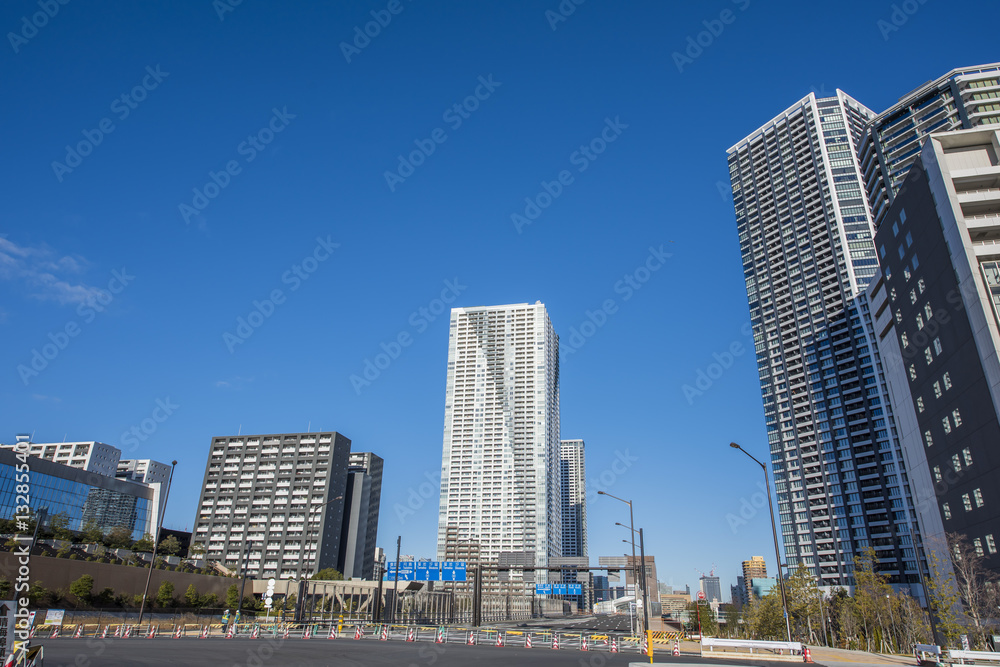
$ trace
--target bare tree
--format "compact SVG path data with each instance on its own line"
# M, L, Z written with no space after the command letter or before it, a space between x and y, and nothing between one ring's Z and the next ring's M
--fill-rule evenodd
M998 604L998 579L984 564L985 559L982 550L982 546L974 544L963 534L949 533L947 536L957 591L963 602L965 615L977 645L986 646L986 637L996 615L994 611Z

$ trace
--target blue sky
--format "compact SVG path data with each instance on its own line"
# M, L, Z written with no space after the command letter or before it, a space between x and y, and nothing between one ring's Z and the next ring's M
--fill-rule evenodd
M125 448L125 456L180 461L165 525L190 530L212 435L335 429L386 459L379 543L388 548L402 534L404 554L434 555L438 492L427 493L440 468L448 315L429 316L443 290L461 306L543 301L564 344L609 299L611 315L562 362L562 437L586 439L590 487L632 499L663 582L697 587L697 569L716 568L726 590L745 557L774 554L756 466L727 444L734 439L760 458L768 456L758 381L744 325L748 316L734 217L729 199L725 149L807 93L843 89L875 110L955 67L994 61L996 9L985 5L975 22L938 1L898 5L865 2L809 5L748 0L689 3L616 3L588 0L563 17L556 2L397 3L121 2L51 4L47 18L38 2L15 0L0 7L5 114L0 220L1 441L32 431L35 441L99 440ZM602 497L589 504L590 556L624 553L626 507ZM369 385L350 380L402 333L412 340ZM717 359L727 366L700 396L683 393ZM366 23L380 19L376 36L345 49Z

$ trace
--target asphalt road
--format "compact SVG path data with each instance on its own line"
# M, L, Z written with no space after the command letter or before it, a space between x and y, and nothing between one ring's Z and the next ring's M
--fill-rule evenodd
M532 649L485 646L442 645L426 642L409 643L396 641L387 642L319 639L230 639L146 639L112 640L63 638L38 642L44 646L46 667L109 667L203 665L220 666L243 665L247 667L279 666L284 667L330 665L345 666L448 667L535 666L625 666L643 658L636 653L614 654L568 650Z

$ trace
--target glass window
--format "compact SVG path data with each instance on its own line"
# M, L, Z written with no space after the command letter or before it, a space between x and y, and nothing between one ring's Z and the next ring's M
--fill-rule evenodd
M933 361L933 355L930 347L926 347L928 348L925 348L925 357L927 365L930 365Z
M943 515L945 520L951 520L952 516L949 503L942 503L942 509Z
M915 366L916 365L912 364L909 367L909 371L910 379L912 380L916 380L917 375L916 374Z
M933 387L935 395L935 398L939 398L942 394L942 391L939 382L935 381Z
M966 467L972 465L973 461L970 448L964 448L962 453Z
M933 446L933 442L932 435L930 430L926 430L924 433L925 442L927 447Z
M947 415L942 420L942 425L946 434L950 433L952 429L950 419Z
M908 345L908 338L906 333L902 332L900 336L901 344L901 346L904 350Z
M962 425L962 419L959 411L960 410L956 409L952 411L952 416L955 426L958 427Z
M942 378L945 390L951 389L952 385L950 378L950 372L945 372Z
M924 326L924 321L923 317L921 313L918 313L915 317L915 319L918 330L922 330Z
M923 398L918 396L916 402L917 407L919 413L921 413L925 410Z
M988 550L991 555L997 553L996 545L993 534L987 534L985 538Z
M925 283L923 278L919 278L917 283L917 287L921 295L924 292L925 288Z
M915 304L917 300L917 294L915 289L911 289L910 294L910 296L911 304Z
M952 458L952 466L956 473L962 471L962 466L959 454L955 454Z
M969 494L963 494L962 496L963 506L966 512L972 511L973 507L972 506L972 502Z
M976 553L980 557L984 557L984 552L981 538L974 538L973 543Z
M984 505L984 501L982 493L980 488L978 488L973 491L973 495L975 499L976 507L981 507Z
M939 338L935 338L933 342L933 346L936 354L940 355L943 349Z
M940 466L934 466L933 471L934 477L936 482L941 482L943 478L941 471Z

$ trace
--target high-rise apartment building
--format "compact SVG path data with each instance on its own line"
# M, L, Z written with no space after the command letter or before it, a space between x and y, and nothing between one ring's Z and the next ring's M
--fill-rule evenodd
M344 528L350 440L337 432L303 433L212 437L192 543L203 545L208 560L217 560L233 568L240 567L249 546L246 572L252 577L299 577L329 567L345 572L340 543Z
M892 422L886 387L882 378L864 289L878 270L871 219L856 153L874 113L839 90L836 97L820 99L810 93L727 151L772 464L787 566L792 570L802 563L811 570L824 587L853 585L854 557L868 547L876 548L881 569L894 585L907 587L920 597L918 561L909 550L916 532L901 453Z
M583 440L561 440L560 445L560 464L562 531L562 556L586 558L588 554L587 541L586 479L585 456L585 445Z
M745 595L743 599L747 603L752 597L751 592L751 581L755 578L764 578L767 576L766 571L766 562L762 556L754 556L749 560L742 562L742 570L743 574L742 578Z
M543 303L452 309L450 321L438 541L438 558L445 560L450 529L451 543L476 542L482 559L496 561L502 553L530 554L537 568L547 567L549 558L562 555L559 417L559 342ZM536 571L537 581L545 582L544 571Z
M911 165L929 134L1000 124L1000 62L973 67L959 68L923 85L904 96L894 105L871 120L858 147L865 188L876 228L880 227Z
M1000 476L1000 464L994 452L1000 436L1000 181L1000 127L932 134L911 166L892 203L887 207L874 241L881 259L882 275L868 290L910 479L926 549L937 552L940 563L948 563L946 533L964 534L993 571L1000 571L1000 492L992 481ZM995 72L989 90L1000 90Z
M380 503L380 498L383 462L382 458L370 452L352 452L349 457L345 507L344 534L341 540L342 555L340 559L344 566L344 579L355 577L370 580L374 578L374 566Z

